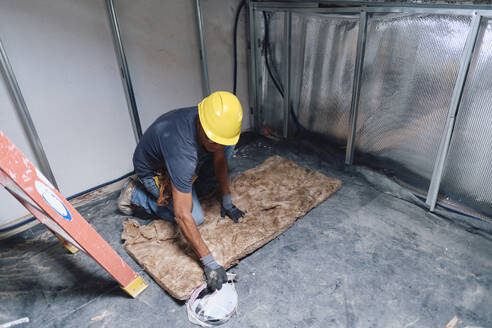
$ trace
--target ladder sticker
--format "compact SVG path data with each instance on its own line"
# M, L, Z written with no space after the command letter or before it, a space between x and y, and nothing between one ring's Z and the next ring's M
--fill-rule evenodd
M43 198L50 207L54 210L61 216L67 220L71 222L72 218L69 212L63 203L59 198L50 188L40 181L36 179L35 183L35 187L37 191Z
M55 189L55 188L47 178L36 168L35 167L36 174L39 179L44 183L50 187L51 189Z

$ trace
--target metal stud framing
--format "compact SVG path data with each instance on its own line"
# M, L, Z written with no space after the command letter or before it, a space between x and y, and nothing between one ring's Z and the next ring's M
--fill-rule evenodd
M209 95L211 91L210 88L208 69L206 49L206 44L204 32L203 19L201 8L200 0L195 0L195 6L197 18L197 22L200 45L200 54L202 74L202 82L203 98Z
M262 114L262 110L260 106L262 93L260 92L261 88L261 83L264 83L263 75L260 72L260 50L262 49L262 45L260 37L260 20L256 16L257 11L253 10L253 30L254 28L253 35L254 39L253 40L254 60L255 66L254 68L255 72L255 88L254 86L255 96L254 94L255 100L254 102L255 106L255 121L254 119L256 132L261 132Z
M432 212L435 208L441 180L452 135L456 116L460 103L470 64L474 52L482 17L492 17L492 5L470 5L466 6L450 5L399 3L391 3L340 1L322 1L318 3L292 2L276 2L250 1L250 35L251 39L250 66L250 99L255 99L255 102L251 102L255 116L255 127L257 131L261 128L259 110L260 103L259 99L261 75L258 70L260 53L258 48L253 45L262 33L255 21L253 13L263 11L287 13L285 26L286 44L290 44L291 18L291 13L346 14L360 14L359 29L354 77L345 163L348 167L353 164L355 140L361 82L364 60L367 26L367 15L371 13L395 13L428 14L459 15L473 17L471 25L460 64L458 76L455 85L444 131L442 136L426 202ZM288 113L290 100L289 96L284 99L284 119L283 136L287 137L288 119ZM287 78L285 82L286 87L290 85L290 46L285 51L287 62L285 66ZM286 88L288 94L290 87Z
M285 79L284 86L285 84L284 107L283 130L283 137L287 138L288 134L289 118L289 111L291 99L290 92L291 94L291 49L292 27L291 23L292 19L292 12L286 12L285 15L284 25L285 47L285 52L286 56L285 63Z
M256 36L256 20L255 11L251 1L248 1L248 18L249 36L248 34L249 42L249 54L248 59L249 67L249 71L248 75L249 79L249 99L250 111L253 116L254 129L258 132L260 127L257 98L257 69L258 65L256 62L257 59L256 56L257 51L256 50L257 45Z
M113 1L114 0L105 0L106 7L111 27L114 45L119 64L126 97L130 112L130 115L137 144L142 135L142 130L139 116L129 69L123 45L117 16Z
M8 57L1 40L0 41L0 62L5 79L9 86L14 99L27 135L39 162L40 168L43 173L58 190L58 187L47 157L40 139L27 106L13 70Z
M426 202L432 212L435 208L436 204L445 163L449 148L450 143L454 128L457 111L461 100L466 79L473 54L480 27L481 16L475 13L472 21L470 30L468 34L461 60L457 79L455 83L450 106L443 134L441 140L436 160L426 201Z
M360 15L358 36L355 67L352 93L351 108L349 116L349 129L347 142L345 165L353 165L354 146L355 142L358 111L360 95L362 71L364 59L367 28L367 14L364 10Z

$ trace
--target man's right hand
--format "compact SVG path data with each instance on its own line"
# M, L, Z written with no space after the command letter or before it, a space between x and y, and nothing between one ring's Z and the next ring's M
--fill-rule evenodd
M221 210L221 217L223 218L227 215L234 223L238 223L238 220L242 217L244 217L244 212L243 212L235 206L232 203L231 196L232 195L228 194L227 195L223 195L222 199Z
M207 285L210 292L214 292L216 290L221 290L223 283L227 283L227 275L225 269L218 263L214 259L212 254L205 257L200 259L203 265L206 277Z

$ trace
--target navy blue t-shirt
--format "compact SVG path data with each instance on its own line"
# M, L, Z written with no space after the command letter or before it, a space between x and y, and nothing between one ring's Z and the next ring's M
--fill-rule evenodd
M134 168L136 173L139 178L145 178L155 176L155 172L160 169L166 167L170 177L171 182L176 189L184 193L192 193L192 179L199 161L206 153L204 148L198 143L197 136L197 131L198 107L194 107L178 109L166 113L162 115L146 130L138 144L134 153L133 160Z

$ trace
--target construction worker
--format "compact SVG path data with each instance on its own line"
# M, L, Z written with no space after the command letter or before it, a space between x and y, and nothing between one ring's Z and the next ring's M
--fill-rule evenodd
M197 227L205 220L198 197L209 194L215 190L218 180L222 194L221 217L227 216L236 223L245 214L232 204L228 174L228 162L239 138L242 119L242 108L236 96L228 92L218 91L205 98L198 106L174 110L160 116L146 131L139 142L134 153L133 162L138 181L130 180L124 187L118 200L118 207L124 214L132 215L135 208L141 207L149 214L178 224L185 237L200 259L204 269L209 290L221 289L223 283L227 281L227 276L223 267L217 262L204 242Z

